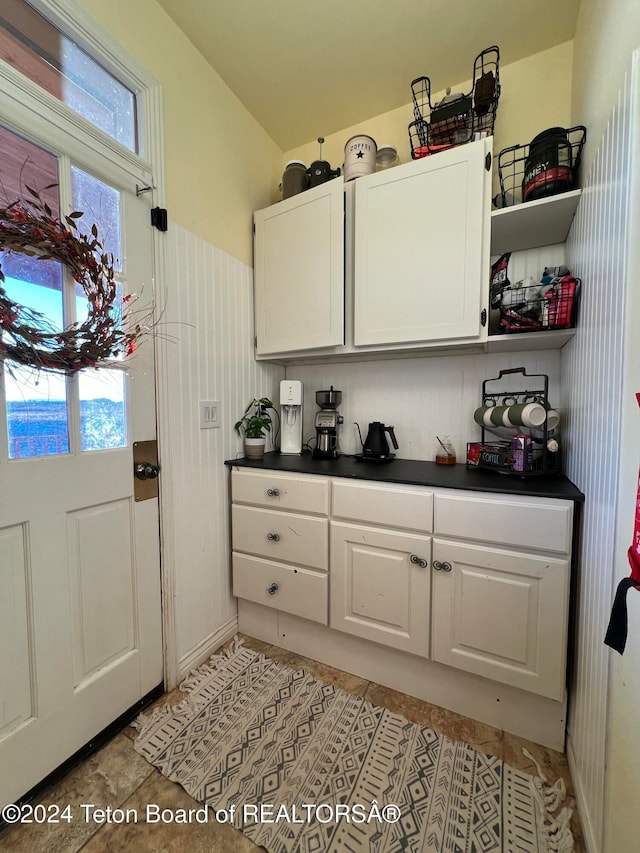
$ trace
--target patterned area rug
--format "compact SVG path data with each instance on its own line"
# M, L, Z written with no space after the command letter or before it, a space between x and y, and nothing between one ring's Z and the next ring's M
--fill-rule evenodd
M174 708L162 707L139 719L135 749L170 779L181 784L194 799L208 806L207 820L229 822L269 853L331 853L335 851L390 853L428 851L432 853L562 853L573 850L568 808L552 819L564 796L564 781L546 786L543 777L533 777L393 713L310 676L305 670L289 668L237 643L193 673L181 687L187 698Z

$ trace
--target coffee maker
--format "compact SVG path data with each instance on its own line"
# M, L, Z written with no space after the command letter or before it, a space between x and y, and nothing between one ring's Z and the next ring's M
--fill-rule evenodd
M282 380L280 384L281 432L280 453L286 455L300 455L302 451L302 416L303 386L301 381L295 380Z
M312 457L322 459L334 459L339 456L338 443L338 426L343 423L343 417L338 413L337 409L341 401L342 394L331 386L329 390L316 391L316 402L320 409L316 414L315 422L316 436L316 445L312 452Z

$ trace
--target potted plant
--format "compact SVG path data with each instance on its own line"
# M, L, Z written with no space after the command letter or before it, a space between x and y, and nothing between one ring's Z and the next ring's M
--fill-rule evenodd
M266 441L266 435L271 429L272 421L268 410L273 409L273 404L267 396L259 399L253 399L247 406L241 419L237 421L234 428L239 436L244 436L244 443L246 458L259 459L263 458Z

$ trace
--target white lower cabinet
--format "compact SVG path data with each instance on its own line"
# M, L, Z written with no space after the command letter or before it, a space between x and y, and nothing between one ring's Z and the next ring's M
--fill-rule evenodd
M324 625L332 638L338 632L412 655L437 664L551 700L564 701L573 509L573 501L512 495L290 474L271 477L270 473L236 469L232 476L233 589L237 597Z
M330 528L331 547L330 627L411 653L427 656L428 648L430 601L430 566L431 537L403 532L332 521Z
M435 661L557 700L562 698L564 688L569 570L568 560L479 545L456 542L435 537L433 541L432 635L431 657Z

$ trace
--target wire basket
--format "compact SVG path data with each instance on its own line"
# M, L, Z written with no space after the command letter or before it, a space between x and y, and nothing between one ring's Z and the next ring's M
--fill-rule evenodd
M499 50L496 45L482 51L474 60L472 89L469 93L455 96L448 96L434 105L431 100L431 80L427 77L416 78L411 84L414 116L415 120L408 125L412 157L416 159L493 134L495 119L500 92L499 71Z
M503 407L534 400L546 410L546 420L537 428L498 426L499 421L492 420L488 427L482 415L481 440L467 443L466 468L485 468L505 474L522 478L561 473L562 457L556 429L559 419L558 412L549 406L548 376L544 374L527 374L525 367L500 370L497 377L482 381L481 408L474 413L474 419L478 424L477 416L484 408L496 406L502 401ZM556 423L552 425L550 418L553 412L557 417Z
M554 278L549 284L540 282L523 286L518 282L505 288L500 295L500 333L519 333L574 328L576 319L579 293L581 284L580 280L570 275Z
M512 146L501 151L498 156L498 170L500 185L500 192L495 200L497 207L505 207L550 196L573 189L577 186L582 153L586 137L586 129L583 125L570 128L550 128L537 136L529 144Z

